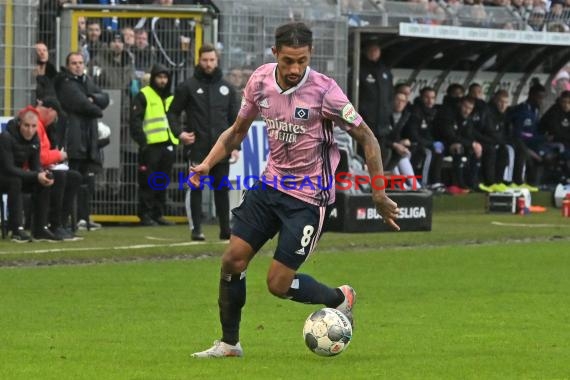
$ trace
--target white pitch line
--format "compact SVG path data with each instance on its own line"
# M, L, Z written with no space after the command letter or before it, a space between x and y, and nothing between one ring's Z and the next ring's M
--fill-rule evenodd
M16 252L0 252L0 255L4 255L8 254L19 253L25 254L28 253L53 253L71 251L75 252L80 251L84 252L87 251L115 250L120 250L141 249L152 248L175 247L198 245L208 244L204 242L190 241L192 242L185 242L166 244L144 244L124 246L112 247L101 247L79 248L60 248L48 249L32 250ZM218 242L208 242L211 244L227 244L227 241L220 241Z
M543 228L562 227L570 227L570 225L552 224L536 224L514 223L507 223L503 222L493 221L491 223L492 225L503 226L523 227L534 228Z
M163 238L151 236L145 236L145 238L149 240L164 241L173 241L174 239L167 238Z

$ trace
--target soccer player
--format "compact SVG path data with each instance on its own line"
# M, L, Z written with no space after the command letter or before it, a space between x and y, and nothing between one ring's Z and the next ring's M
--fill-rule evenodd
M380 148L377 140L335 81L309 68L312 48L312 32L304 23L294 22L277 27L275 34L275 45L272 50L277 62L260 66L253 74L245 87L240 111L234 124L222 134L202 163L191 168L190 178L191 186L200 186L200 178L241 144L254 120L259 114L266 122L269 144L269 154L264 183L259 183L246 193L240 206L233 210L234 217L229 245L223 256L218 300L223 337L210 348L192 355L199 358L243 356L243 351L239 341L239 328L242 308L246 299L246 270L250 261L261 247L279 231L279 240L267 277L268 290L275 296L307 304L322 304L339 310L352 320L352 308L355 302L355 292L348 284L332 289L307 275L296 272L315 248L330 206L334 203L334 174L340 155L333 138L333 123L346 130L363 147L370 177L382 178L383 173ZM378 180L373 187L372 197L379 214L392 229L400 230L395 220L399 212L398 205L386 196L383 180ZM282 186L285 176L298 186ZM313 186L307 185L308 178Z

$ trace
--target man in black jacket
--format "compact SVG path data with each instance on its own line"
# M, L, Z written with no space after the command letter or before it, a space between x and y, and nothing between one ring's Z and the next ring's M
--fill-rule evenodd
M36 100L42 100L47 97L55 96L54 81L57 74L57 69L49 60L49 54L47 45L39 41L35 46L36 65L33 71L33 75L36 80L36 91L35 96Z
M47 219L49 207L49 189L54 182L49 173L41 170L39 153L40 149L40 143L37 134L37 128L39 116L33 107L28 107L19 112L17 121L10 122L5 132L0 134L0 191L8 193L9 228L12 232L12 240L18 242L26 242L31 240L30 236L24 231L23 222L23 198L22 193L32 193L34 215L33 219L32 234L34 240L60 240L47 229Z
M558 98L555 104L550 107L540 120L539 130L547 136L547 141L553 145L557 147L561 161L562 176L569 180L570 176L570 91L563 91Z
M65 136L66 150L68 155L70 168L81 173L83 177L83 185L78 197L78 229L94 229L101 228L98 224L91 222L89 217L90 209L90 201L95 189L95 176L102 168L102 160L101 147L98 138L98 118L103 117L103 110L109 105L109 96L100 90L88 76L84 74L84 61L81 52L71 52L66 59L66 67L62 67L60 74L56 77L55 86L57 97L67 115L65 122Z
M144 87L135 97L131 106L130 127L130 134L139 147L139 164L138 168L139 198L138 213L141 225L145 226L162 225L170 225L175 224L163 218L166 207L166 189L153 189L149 183L151 173L160 172L170 175L175 159L175 148L178 143L178 133L173 133L168 122L166 114L173 98L170 89L170 73L167 67L161 64L155 64L151 70L151 76L149 85Z
M366 42L360 68L359 81L359 96L358 111L372 131L380 143L383 137L389 133L390 122L389 117L392 111L393 93L393 77L391 71L381 62L381 50L378 41L373 40ZM364 156L360 146L358 148L360 156Z
M430 87L423 87L420 91L420 96L416 98L412 107L411 112L410 119L402 132L402 137L410 140L411 161L415 172L422 174L421 184L439 192L446 190L442 182L442 168L444 148L443 143L434 139L433 132L433 122L436 116L436 110L435 106L436 96L436 92L434 88Z
M458 102L454 113L450 105L446 112L440 110L434 122L435 127L434 132L435 138L443 142L446 148L447 153L453 157L453 175L451 183L447 190L453 194L465 193L469 192L468 186L473 187L478 186L478 170L482 153L482 145L474 137L473 125L470 116L474 108L475 100L470 97L462 97ZM469 174L465 176L466 168Z
M509 103L509 93L505 90L499 90L493 96L492 100L487 107L485 117L480 119L480 123L474 126L474 133L476 140L480 141L482 146L482 181L479 185L479 189L486 192L501 192L507 190L508 186L502 181L512 182L512 171L514 164L514 150L512 146L512 141L509 135L510 130L506 114ZM505 180L505 172L507 175Z
M170 125L175 129L178 124L181 113L185 111L187 123L184 128L185 133L195 133L195 142L188 142L187 137L181 133L180 138L185 145L185 156L189 158L191 165L202 162L221 134L235 121L239 108L239 101L236 91L231 84L222 78L222 72L218 65L218 55L213 45L205 44L199 49L199 63L195 69L194 75L177 87L172 104L168 113ZM210 174L213 178L214 199L220 228L219 238L225 240L230 238L229 213L229 189L220 185L221 181L229 175L229 157L210 169ZM192 189L190 198L193 227L192 240L206 240L201 230L201 215L202 189ZM233 151L231 159L237 159L238 151Z

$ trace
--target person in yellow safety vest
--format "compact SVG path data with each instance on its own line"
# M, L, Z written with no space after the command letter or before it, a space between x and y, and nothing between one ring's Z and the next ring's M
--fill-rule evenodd
M180 132L171 130L166 114L173 98L170 89L170 73L165 66L158 64L152 67L149 85L142 88L140 92L134 97L131 108L130 123L130 135L139 146L138 163L138 183L139 187L138 204L138 214L141 225L147 226L166 225L174 224L163 217L166 206L166 189L175 159L175 148L179 143ZM187 139L193 136L182 136Z

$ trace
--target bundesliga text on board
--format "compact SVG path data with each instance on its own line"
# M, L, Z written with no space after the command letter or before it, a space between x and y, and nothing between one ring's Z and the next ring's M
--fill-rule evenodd
M264 176L250 175L242 177L238 175L233 179L226 176L214 187L214 177L208 175L200 176L199 186L193 185L190 180L196 173L187 174L179 172L178 177L178 190L193 189L205 189L214 190L226 188L230 190L242 190L259 189L266 190L268 186L282 191L301 190L329 190L333 185L333 176L324 177L318 176L314 179L307 176L300 178L293 176L288 176L268 178ZM393 175L389 176L379 175L373 177L345 172L339 172L334 177L334 185L336 190L346 191L353 189L357 191L369 186L376 190L417 190L421 176L415 176ZM168 189L171 182L170 176L163 172L153 172L148 175L147 183L151 189L159 191Z

